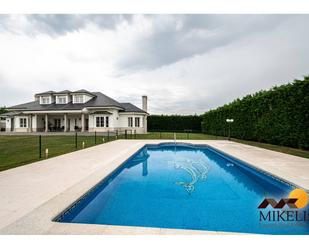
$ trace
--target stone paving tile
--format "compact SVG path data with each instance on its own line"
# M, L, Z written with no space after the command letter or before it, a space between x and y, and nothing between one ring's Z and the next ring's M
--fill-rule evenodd
M118 167L123 162L145 144L154 144L164 142L171 142L171 140L119 140L89 148L9 170L0 172L0 234L227 234L222 232L200 231L136 227L91 225L85 224L65 224L52 222L52 219L92 187ZM232 156L308 190L309 186L309 160L307 159L246 145L224 140L185 140L180 142L199 144L205 144Z

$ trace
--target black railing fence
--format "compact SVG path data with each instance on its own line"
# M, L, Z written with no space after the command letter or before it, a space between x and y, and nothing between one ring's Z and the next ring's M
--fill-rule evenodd
M166 130L161 130L151 131L146 134L140 134L134 129L126 130L119 130L104 132L88 132L82 133L78 132L74 133L50 133L52 132L35 134L36 133L17 135L19 134L12 134L0 136L0 171L1 170L15 166L21 165L71 152L110 142L119 139L160 139L173 140L175 137L177 140L194 139L222 139L222 137L203 134L199 131L189 130L180 131ZM6 155L2 157L1 154Z

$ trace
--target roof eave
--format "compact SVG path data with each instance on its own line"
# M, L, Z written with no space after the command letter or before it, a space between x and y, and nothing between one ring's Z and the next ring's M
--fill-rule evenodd
M151 114L148 113L143 111L137 112L139 111L125 111L118 113L121 114L144 114L148 116Z
M110 106L84 106L88 109L93 109L108 108L115 108L120 110L124 110L124 108L122 107L117 106L113 105L108 105Z

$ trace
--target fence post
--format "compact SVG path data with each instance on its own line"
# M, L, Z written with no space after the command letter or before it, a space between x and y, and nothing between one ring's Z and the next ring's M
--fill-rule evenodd
M42 146L41 139L41 135L39 135L39 158L43 157L42 156Z
M187 131L187 139L189 139L189 131Z
M134 130L134 139L136 139L136 130Z
M77 150L77 132L75 132L75 147Z
M110 139L109 129L107 132L108 142Z
M161 130L159 133L159 138L161 139L162 138L161 134Z
M125 130L125 139L127 139L127 130Z
M94 135L95 141L95 145L96 143L96 130L95 133L95 137Z

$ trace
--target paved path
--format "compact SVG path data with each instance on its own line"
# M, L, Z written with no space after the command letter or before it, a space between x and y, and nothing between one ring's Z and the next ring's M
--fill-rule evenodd
M92 234L121 233L131 234L140 233L173 233L173 230L142 228L86 225L74 224L65 224L50 222L53 218L67 207L74 201L111 172L146 143L153 143L164 142L164 140L118 140L112 142L56 157L9 170L0 172L0 234L49 234L77 234L88 233ZM302 158L246 145L228 141L210 140L190 140L190 143L201 144L207 144L263 170L268 172L308 190L309 186L309 160ZM192 233L188 231L184 233Z

